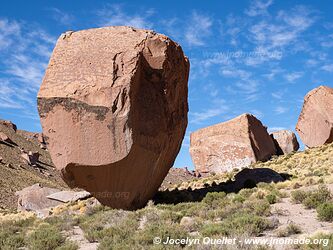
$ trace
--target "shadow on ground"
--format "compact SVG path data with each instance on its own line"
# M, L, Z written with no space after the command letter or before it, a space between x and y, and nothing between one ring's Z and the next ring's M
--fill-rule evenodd
M258 183L262 182L267 183L276 182L282 182L291 178L291 175L284 173L279 173L271 169L267 168L262 168L250 169L246 168L241 171L234 176L234 181L230 180L229 181L217 184L214 182L210 185L206 183L204 188L192 190L191 188L184 190L180 190L176 189L171 191L167 190L158 192L153 199L155 204L177 204L183 202L190 202L201 201L205 197L207 193L212 192L217 192L236 193L245 188L252 188L256 187Z

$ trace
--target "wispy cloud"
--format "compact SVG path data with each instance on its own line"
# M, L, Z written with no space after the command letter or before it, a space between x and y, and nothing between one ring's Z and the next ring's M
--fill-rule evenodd
M188 23L185 33L185 39L189 46L200 46L205 45L206 38L211 32L211 28L213 24L213 19L208 16L201 14L200 15L197 11L193 11L189 22Z
M288 108L281 106L277 106L274 110L276 114L283 114L287 112L288 110Z
M66 26L68 26L72 24L75 18L74 17L72 14L68 13L57 8L53 7L48 9L51 13L53 19L62 24Z
M97 14L99 17L99 25L104 26L131 26L136 28L140 28L149 29L153 28L153 23L147 20L154 14L154 9L148 9L139 13L132 14L128 14L123 8L122 5L116 4L112 4L114 5L109 5L106 7L98 11Z
M327 64L323 66L322 65L321 69L328 72L333 72L333 64Z
M282 130L285 130L287 128L283 127L268 127L268 132L270 133Z
M225 106L223 106L215 108L211 108L201 112L192 112L188 115L190 116L189 122L193 124L200 124L210 119L220 116L225 113L229 110L229 108L226 104Z
M287 81L291 83L293 83L297 80L301 78L304 74L304 72L291 72L293 73L289 73L284 76Z
M270 5L272 5L273 1L271 0L252 0L249 8L245 10L245 14L252 17L262 15L266 15L268 14L267 10Z
M35 26L33 27L26 23L5 19L0 19L0 30L6 30L2 33L7 39L6 49L0 49L0 66L1 70L0 85L0 107L10 109L20 109L22 113L20 113L32 118L38 114L32 115L32 110L36 110L36 95L42 80L43 75L52 49L56 39L43 30Z

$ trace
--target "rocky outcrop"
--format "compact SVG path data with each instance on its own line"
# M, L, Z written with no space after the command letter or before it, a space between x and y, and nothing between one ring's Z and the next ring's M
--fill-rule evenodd
M325 86L321 86L311 91L305 96L304 101L303 107L297 123L296 130L300 137L303 143L309 148L319 146L324 144L333 142L333 88Z
M157 190L172 165L179 150L187 124L187 85L189 70L189 63L180 46L165 36L149 31L127 27L108 27L67 33L59 38L50 60L38 96L38 108L45 138L53 161L57 169L61 171L63 178L70 187L81 187L93 194L101 203L117 208L132 209L144 206Z
M219 173L232 171L235 168L243 168L257 161L264 161L270 159L270 157L276 153L276 149L273 141L267 132L267 128L263 126L261 122L255 117L249 114L244 114L229 121L201 129L191 134L190 139L190 151L195 168L198 172L210 172Z
M296 135L291 131L287 130L281 130L279 131L278 131L271 133L271 136L275 144L277 150L277 154L279 155L288 154L299 149L299 143L298 143Z
M48 209L56 206L61 204L63 203L55 200L49 199L48 200L47 196L53 193L56 193L60 191L59 189L50 188L46 187L42 187L40 184L36 184L25 188L20 191L17 191L16 194L18 197L18 211L31 211L37 214L38 217L45 217L49 214L49 210Z
M26 163L32 166L36 166L39 159L40 154L38 152L34 152L30 151L27 153L23 151L21 154L21 156Z
M13 144L14 143L5 133L1 132L0 133L0 142L8 143L9 144Z
M4 120L0 119L0 124L6 126L6 127L11 129L15 132L17 131L17 127L13 122L6 120Z

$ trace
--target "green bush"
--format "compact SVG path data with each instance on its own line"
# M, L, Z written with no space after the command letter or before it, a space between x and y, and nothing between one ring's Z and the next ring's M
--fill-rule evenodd
M277 196L275 194L271 193L270 195L269 193L266 197L266 199L269 203L270 204L275 204L277 201Z
M333 203L331 202L327 202L322 204L317 207L317 211L319 220L323 221L327 221L332 222L333 220Z
M293 201L297 203L302 203L306 208L311 209L318 207L321 204L331 199L331 194L329 190L326 186L319 186L318 190L305 192L306 191L298 190L294 191L291 193Z
M231 216L223 220L222 223L212 224L207 224L203 226L201 233L205 236L214 236L221 235L230 236L248 234L252 236L257 236L265 230L272 228L272 224L266 219L262 217L256 215L245 213L236 213Z
M65 242L65 238L61 235L60 231L55 227L45 223L43 223L34 231L30 234L27 240L30 249L39 250L51 250L55 249L59 246L60 246Z
M292 191L291 194L291 195L293 202L298 203L303 203L303 202L307 196L307 192L306 192L302 190L294 190L296 191Z
M219 207L224 204L220 204L223 203L226 201L226 193L222 192L209 192L211 193L207 193L205 197L203 198L202 202L214 208L217 207Z
M305 207L310 209L318 207L321 204L327 201L331 198L331 194L329 190L326 186L320 186L317 191L309 192L307 197L304 199L303 204Z

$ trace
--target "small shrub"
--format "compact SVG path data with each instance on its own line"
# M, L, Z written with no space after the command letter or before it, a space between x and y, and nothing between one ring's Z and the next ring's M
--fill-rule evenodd
M327 202L322 204L317 207L317 211L319 220L323 221L327 221L332 222L333 220L333 203L331 202Z
M30 234L27 240L30 249L39 250L52 250L62 245L65 241L64 237L61 235L59 230L55 227L45 223L43 223L34 231Z
M78 244L76 242L70 241L66 241L64 245L61 246L56 248L56 250L75 250L79 249Z
M270 195L269 193L266 197L266 199L269 203L270 204L275 204L277 201L277 196L275 194L271 193Z
M236 213L231 216L223 220L222 223L211 224L207 224L203 226L201 233L205 236L212 236L223 235L227 236L248 234L252 236L257 236L265 230L272 228L271 223L266 219L262 217L256 215L245 213Z
M309 209L318 207L321 204L327 201L331 198L331 194L329 190L326 186L320 186L317 191L309 192L308 196L304 199L303 204L306 208L310 208Z
M285 228L278 231L277 234L278 237L288 237L292 235L299 234L302 232L301 228L297 225L293 223L290 224L286 227Z
M203 198L202 202L206 204L214 207L218 207L220 202L225 200L226 196L226 193L222 192L209 192L211 193L207 193L205 197Z
M303 202L307 196L307 193L305 191L301 190L296 190L291 192L292 201L296 203L303 203Z

